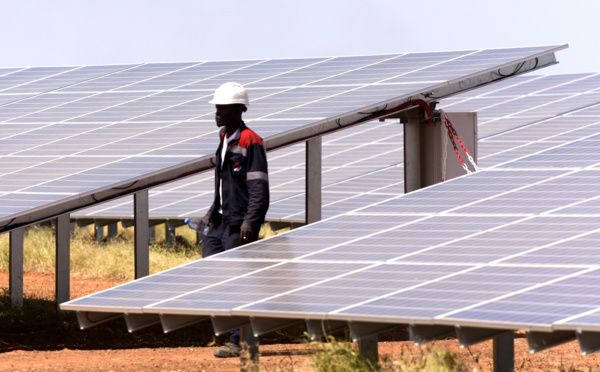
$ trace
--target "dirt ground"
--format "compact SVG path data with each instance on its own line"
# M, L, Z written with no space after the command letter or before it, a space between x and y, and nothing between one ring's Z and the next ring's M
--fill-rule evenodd
M79 330L75 317L70 313L63 316L38 316L25 321L17 319L0 319L0 371L215 371L239 371L239 358L219 359L212 355L214 348L226 342L226 337L214 338L209 322L190 327L165 336L159 325L131 334L126 331L124 320L116 320L85 331ZM526 340L522 334L517 334L515 340L515 371L600 371L600 352L582 356L578 344L574 341L534 354L529 353ZM311 371L311 357L307 352L306 345L301 342L303 329L296 327L277 332L260 339L260 366L262 371ZM455 338L427 344L424 348L443 348L455 354L472 368L478 371L492 371L492 341L487 341L461 350ZM380 336L379 353L395 360L402 355L408 358L421 356L422 349L405 340L404 330ZM24 278L25 294L48 299L53 297L54 280L53 275L26 273ZM117 285L118 281L71 278L71 297L75 298ZM8 288L8 273L0 270L0 288Z

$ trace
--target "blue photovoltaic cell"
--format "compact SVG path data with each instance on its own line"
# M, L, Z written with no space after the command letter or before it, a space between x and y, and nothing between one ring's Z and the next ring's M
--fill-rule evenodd
M151 63L140 65L112 74L101 79L95 79L90 81L86 81L61 89L61 91L91 91L89 92L106 91L121 88L130 85L135 84L141 81L150 79L176 71L196 64L198 63Z
M545 151L541 153L532 155L506 164L501 167L506 168L514 168L516 167L524 169L533 168L570 168L594 165L600 162L600 153L592 150L599 148L600 140L600 134L579 140L569 144Z
M311 259L348 260L368 261L373 259L384 260L399 260L403 262L416 262L433 261L422 259L418 253L436 246L446 244L451 241L465 238L480 231L498 227L514 221L515 217L459 217L455 216L441 217L423 217L413 216L409 222L395 228L387 230L379 229L370 232L367 238L341 245L323 252L308 256ZM435 262L444 263L451 262L441 258Z
M377 64L355 71L350 72L324 80L318 83L325 84L334 84L343 82L353 84L359 84L371 81L384 81L389 83L398 82L407 82L414 81L414 79L399 78L415 70L422 69L435 64L470 53L469 51L458 51L456 52L411 53L394 57ZM430 77L418 81L431 81Z
M325 313L334 311L344 307L365 301L400 290L420 285L428 281L435 280L450 274L470 268L467 266L438 266L387 264L382 264L348 274L341 277L329 280L317 285L299 289L289 294L285 294L254 304L245 305L235 312L239 314L252 313L253 311L270 312L315 313Z
M455 319L472 319L468 314L469 310L459 313L446 314L484 301L488 301L505 294L526 289L535 286L581 271L580 269L566 268L543 268L521 267L490 266L462 272L455 271L455 275L408 290L399 290L398 293L351 307L339 312L340 315L362 314L374 317L397 318L426 318L443 317ZM504 315L510 318L510 312L505 309ZM488 321L501 321L501 319L488 319Z
M122 70L133 67L133 65L111 65L107 66L88 66L78 67L68 71L45 78L37 80L7 89L2 91L2 93L11 93L15 94L28 93L44 93L70 85L93 79Z
M575 262L568 262L567 256L562 263L557 259L553 260L544 260L544 253L548 248L541 248L565 240L571 239L586 232L600 228L600 219L583 219L576 217L539 217L532 219L513 219L514 223L508 223L492 231L483 231L464 240L460 240L411 256L406 259L414 262L449 263L467 263L478 264L493 263L497 261L505 263L550 264L571 264ZM584 264L581 259L579 263Z
M229 310L235 307L258 301L296 289L300 287L307 286L344 274L367 267L367 264L295 263L285 263L274 265L264 270L247 275L242 278L232 280L225 283L191 293L178 298L162 302L149 307L163 311L168 308L200 311Z
M19 70L0 76L0 93L3 93L14 87L40 80L74 69L77 67L33 67Z
M571 237L551 241L548 236L549 241L544 248L535 250L529 253L503 261L507 263L534 265L596 265L600 264L600 246L597 244L600 237L600 232L592 232L600 229L600 222L598 217L592 218L571 217L572 223L568 225L563 225L563 229L572 229ZM557 228L556 224L550 227ZM579 225L574 227L575 224Z
M450 180L444 183L443 191L438 188L425 189L385 202L365 208L361 212L370 213L431 213L454 210L467 212L471 203L482 203L498 194L521 188L538 182L542 182L566 172L558 170L523 171L517 170L505 171L489 171L472 174L468 177ZM497 212L487 208L488 212L497 213ZM487 209L479 208L483 213ZM431 203L427 200L436 201Z
M75 306L118 307L126 306L131 307L138 307L147 306L159 301L187 293L209 285L213 285L273 265L273 262L243 262L208 260L199 260L172 269L127 283L111 289L70 301L69 304Z
M181 69L137 82L118 88L117 91L148 90L154 90L161 91L167 89L172 89L174 86L184 90L190 84L217 75L227 73L231 71L251 65L260 61L232 61L230 62L201 62L197 64L188 66Z
M587 273L580 269L562 269L572 271L563 275L573 276L544 285L504 298L463 311L457 312L447 317L452 318L474 320L482 320L486 322L505 322L527 324L551 324L572 316L593 310L600 307L600 299L597 295L600 285L600 274L597 270Z

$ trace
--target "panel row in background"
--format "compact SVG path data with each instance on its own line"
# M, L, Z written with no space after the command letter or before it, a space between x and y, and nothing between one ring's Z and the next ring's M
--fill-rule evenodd
M552 147L596 130L600 120L600 104L588 106L594 91L600 90L600 79L597 74L522 76L507 80L442 101L439 106L449 111L474 111L478 113L480 141L477 149L479 166L485 168L522 156ZM403 173L402 126L372 122L323 137L323 175L324 179L323 216L328 217L368 205L393 193L403 193ZM269 154L273 200L268 216L271 220L303 220L304 204L304 145L297 145ZM211 204L214 182L211 175L198 176L155 189L150 193L151 215L155 218L175 218L203 214ZM77 217L132 218L132 201L125 199L77 212ZM536 115L518 118L520 103L531 97L537 97L539 104L531 109ZM548 111L543 107L554 104L557 99L570 103L559 111ZM497 108L494 117L479 103L493 99Z
M389 76L411 75L412 80L420 81L440 78L440 72L451 79L463 76L465 70L480 69L516 60L524 54L531 55L545 51L551 47L535 47L442 52L429 52L366 56L228 61L214 61L179 63L153 63L134 65L102 66L41 67L0 69L0 93L8 102L19 99L19 95L45 93L59 89L66 92L131 91L198 90L212 89L227 81L236 81L245 85L253 84L257 87L293 87L303 85L337 85L341 83L367 84L377 80L389 79L391 83L397 81Z
M323 191L323 216L328 217L363 206L364 201L357 206L353 205L355 198L369 194L370 201L379 200L403 193L403 170L402 166L403 150L402 126L395 122L384 122L373 121L362 125L346 129L323 137L322 177ZM271 203L267 217L271 220L304 220L305 156L305 144L299 144L268 153L271 190ZM188 178L150 190L150 215L154 218L174 218L202 216L212 203L214 188L213 171L201 175ZM133 202L131 196L92 207L73 214L73 217L133 218ZM216 137L214 147L218 145Z
M403 97L411 97L470 75L494 71L504 65L551 54L564 47L533 47L487 50L399 54L380 56L197 63L153 64L115 67L89 73L83 81L71 81L81 68L7 70L0 77L1 95L5 103L0 108L1 147L0 190L0 218L8 222L20 213L96 190L104 190L138 180L142 176L213 154L216 128L211 119L214 109L207 101L216 87L227 81L237 81L247 86L252 102L247 118L250 126L268 140L284 136L287 132L331 118L362 112L366 115L375 108ZM33 194L28 205L16 205L15 194ZM60 86L65 75L71 76L65 86Z
M478 113L479 131L480 138L486 138L513 129L570 113L581 117L592 116L598 116L598 104L600 104L600 73L587 73L581 74L547 75L525 75L516 77L478 89L445 99L441 103L441 107L449 111L466 111Z

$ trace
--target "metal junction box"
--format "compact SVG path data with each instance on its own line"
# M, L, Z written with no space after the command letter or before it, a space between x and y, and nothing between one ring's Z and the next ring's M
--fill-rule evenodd
M473 112L446 112L440 109L440 121L435 121L431 124L426 124L421 121L409 121L404 124L404 151L405 173L405 192L409 192L460 176L467 174L458 158L452 142L448 135L448 131L445 124L446 118L451 122L471 157L477 163L477 114ZM468 168L473 171L473 167L456 138L454 138L458 150Z

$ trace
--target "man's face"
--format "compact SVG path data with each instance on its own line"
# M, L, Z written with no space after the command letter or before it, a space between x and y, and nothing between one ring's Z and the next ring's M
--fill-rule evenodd
M241 110L239 105L216 105L215 120L218 127L226 126L230 126L238 123L241 119Z

